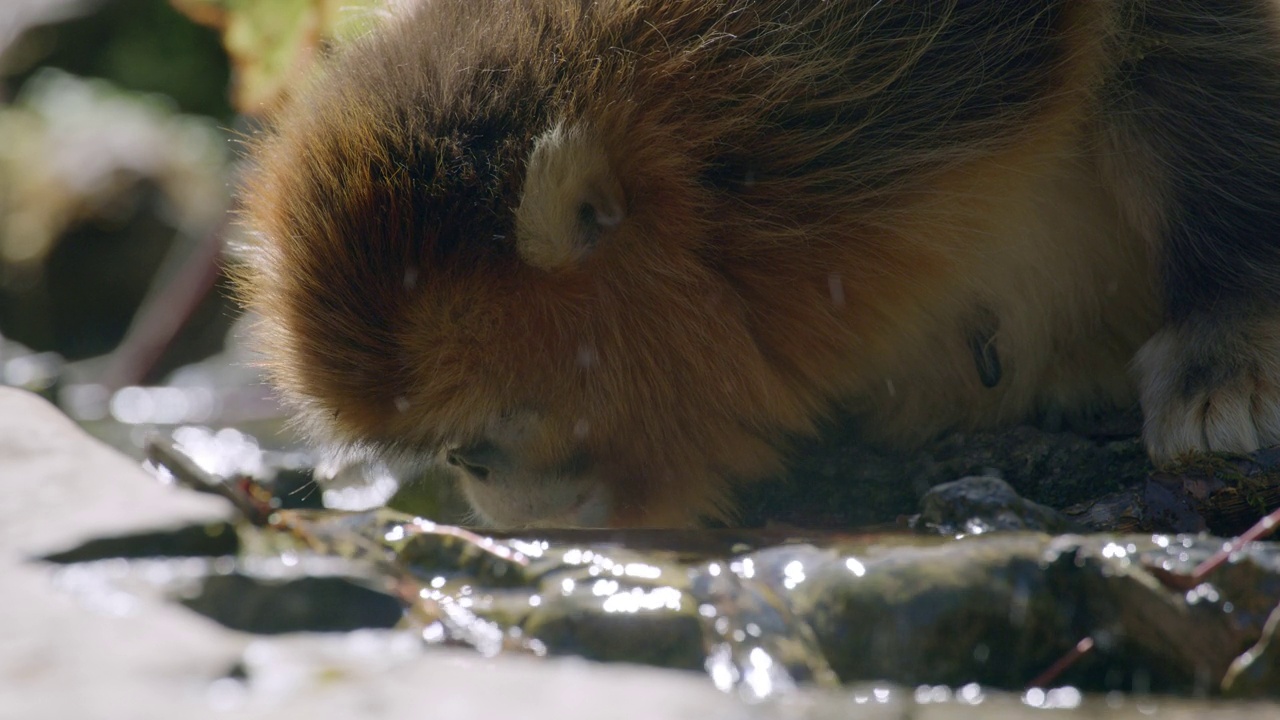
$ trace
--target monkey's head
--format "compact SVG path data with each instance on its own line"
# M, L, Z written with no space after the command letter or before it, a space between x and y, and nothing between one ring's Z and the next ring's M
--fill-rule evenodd
M814 401L788 387L752 335L750 302L721 267L732 253L690 136L647 119L654 108L589 100L623 76L583 60L543 58L499 40L447 20L395 29L354 49L296 97L252 149L254 165L242 189L243 219L255 239L241 282L242 295L264 317L261 337L270 373L309 430L325 439L446 461L459 469L462 489L482 518L496 525L680 525L725 514L728 483L774 471L780 462L773 444L780 428L806 428ZM584 78L571 92L556 81L567 72Z

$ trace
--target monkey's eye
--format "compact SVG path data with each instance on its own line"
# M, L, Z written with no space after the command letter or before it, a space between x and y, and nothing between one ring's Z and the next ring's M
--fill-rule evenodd
M464 470L477 480L482 481L487 480L493 470L500 469L507 461L504 454L498 447L487 441L480 442L454 448L447 452L445 457L447 464Z

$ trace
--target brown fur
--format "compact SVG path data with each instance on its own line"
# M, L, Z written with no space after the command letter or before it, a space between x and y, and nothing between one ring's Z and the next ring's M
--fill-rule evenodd
M988 426L1060 409L1076 413L1135 401L1126 364L1160 324L1158 245L1146 216L1162 214L1159 197L1101 155L1118 134L1102 116L1109 83L1135 47L1128 12L1141 3L1070 0L1022 4L851 0L429 0L347 51L319 75L252 147L255 166L242 191L245 222L257 238L243 272L242 293L263 318L262 339L273 378L317 437L431 458L450 452L481 515L495 524L677 525L731 514L731 485L778 471L788 436L812 432L835 406L852 407L885 440L910 445L952 428ZM994 388L984 388L969 343L984 326L1002 367Z

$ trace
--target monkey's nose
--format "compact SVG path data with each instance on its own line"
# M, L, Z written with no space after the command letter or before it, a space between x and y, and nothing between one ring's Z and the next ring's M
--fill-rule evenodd
M483 481L489 478L491 470L504 464L506 455L499 448L489 441L481 441L449 450L446 454L446 462L453 466L466 471L477 480Z

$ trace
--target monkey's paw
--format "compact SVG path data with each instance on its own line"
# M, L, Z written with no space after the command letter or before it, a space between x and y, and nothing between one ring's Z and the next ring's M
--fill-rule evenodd
M1280 320L1199 318L1162 328L1136 354L1134 364L1138 377L1144 420L1143 438L1152 461L1164 466L1185 455L1204 451L1244 453L1280 444Z

